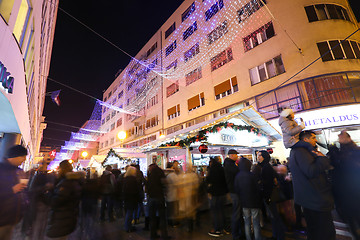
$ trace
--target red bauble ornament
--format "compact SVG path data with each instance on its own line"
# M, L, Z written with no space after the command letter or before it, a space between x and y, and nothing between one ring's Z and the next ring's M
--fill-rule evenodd
M206 153L208 150L208 146L204 144L201 144L198 149L200 153Z

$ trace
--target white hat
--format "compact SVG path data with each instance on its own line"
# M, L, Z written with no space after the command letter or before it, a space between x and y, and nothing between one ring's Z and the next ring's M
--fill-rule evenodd
M293 110L290 108L286 108L288 109L283 109L281 113L280 112L280 116L285 117L289 116L289 115L293 114Z

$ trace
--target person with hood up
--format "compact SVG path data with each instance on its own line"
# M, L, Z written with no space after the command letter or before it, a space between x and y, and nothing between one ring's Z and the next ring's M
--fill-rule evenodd
M276 172L270 164L270 155L266 150L262 150L257 153L257 159L259 163L258 166L259 181L261 197L265 204L268 213L271 220L272 228L272 232L273 236L272 239L283 240L285 239L285 232L286 228L283 222L277 209L276 202L271 200L271 196L273 191L276 186L278 177Z
M299 135L301 131L305 128L305 124L302 118L300 118L301 122L300 126L294 119L294 113L292 109L288 108L283 108L285 109L280 109L279 125L281 129L283 136L283 142L285 147L288 148L292 148L299 140Z
M68 236L76 229L79 210L79 204L81 196L81 187L80 182L84 175L82 172L72 172L72 166L66 159L59 164L58 180L55 182L55 186L50 196L50 211L46 233L47 237L52 238L61 239L68 239Z
M248 159L244 158L243 157L239 163L239 170L240 170L235 179L234 186L234 191L238 194L242 208L244 218L245 226L245 232L246 240L251 240L251 221L253 224L253 228L254 232L255 240L262 240L260 225L260 218L261 200L259 188L255 175L250 172L252 164Z
M215 237L220 237L223 233L225 225L225 217L224 208L226 201L226 195L228 191L227 185L225 177L225 173L220 161L220 158L217 156L210 159L208 174L206 178L206 182L208 185L208 190L210 201L210 209L212 214L213 226L213 230L209 231L208 234Z
M19 167L26 159L27 153L27 149L20 145L16 145L8 149L3 160L0 164L0 232L0 239L5 240L11 240L13 230L16 224L21 220L23 216L24 204L23 191L28 185L22 182L18 177L22 171Z
M292 175L294 194L294 201L301 206L302 206L307 227L307 240L320 240L324 239L329 240L335 240L336 234L331 212L333 208L334 202L330 183L328 180L327 171L333 168L330 164L330 160L315 149L317 141L316 134L312 131L307 130L300 133L300 139L299 144L292 149L290 153L290 168Z
M101 194L102 192L101 200L100 217L100 221L104 221L105 219L105 209L107 209L109 221L115 221L113 213L114 199L113 200L116 181L114 174L111 172L112 168L110 165L108 165L100 178Z

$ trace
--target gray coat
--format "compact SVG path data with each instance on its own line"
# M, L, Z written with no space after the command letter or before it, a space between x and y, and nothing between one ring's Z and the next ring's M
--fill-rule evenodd
M332 211L334 202L332 194L330 182L328 181L326 171L332 168L330 161L327 157L320 157L311 152L312 146L308 143L301 141L291 150L289 164L292 175L294 194L294 201L305 208L317 211Z
M283 142L285 147L288 148L292 147L295 144L299 141L299 134L303 129L300 125L299 126L295 120L291 120L285 117L280 116L279 120L279 124L281 128L283 135Z

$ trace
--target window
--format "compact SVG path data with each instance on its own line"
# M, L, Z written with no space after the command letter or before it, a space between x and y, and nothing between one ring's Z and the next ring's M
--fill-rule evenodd
M263 2L266 4L266 1L264 0L262 1L258 0L252 0L243 7L239 10L237 11L239 20L239 24L240 23L244 21L249 17L263 6Z
M21 0L20 6L18 12L16 19L15 25L14 26L13 33L16 38L18 40L20 47L22 43L22 36L24 35L28 20L30 16L30 14L31 8L30 8L28 0ZM9 1L12 2L14 1Z
M204 94L203 92L187 100L188 102L188 111L191 111L205 105L205 101Z
M110 119L110 114L106 116L106 121L107 123Z
M228 32L227 23L226 19L220 26L216 27L213 31L208 34L208 42L209 46L211 44L220 38Z
M182 14L181 19L182 17L182 22L186 20L195 10L195 2L193 2Z
M104 100L105 103L107 101L107 97L105 97Z
M211 71L214 71L232 60L233 60L233 57L232 50L230 47L220 53L214 57L210 59L211 65Z
M202 79L202 71L201 66L199 67L194 70L190 72L185 75L186 81L186 86L187 86L196 81L200 79L201 77Z
M176 82L167 87L167 97L169 97L179 91L179 87L178 82L177 80Z
M274 36L275 34L272 22L270 22L255 31L243 39L244 46L245 50L245 52L250 50Z
M110 139L110 145L114 144L114 137Z
M157 104L158 102L158 95L156 95L152 97L147 101L147 109L148 109L153 106Z
M174 72L177 67L177 58L176 60L171 63L171 64L166 67L166 71L170 71L168 70L173 69Z
M340 6L332 4L318 4L316 5L306 6L305 9L309 22L311 22L330 19L340 19L350 21L350 19L348 13L346 9Z
M349 40L342 41L340 40L333 40L329 41L321 42L317 43L317 46L323 62L334 60L345 59L356 59L354 58L360 59L360 52L359 43Z
M5 20L7 22L8 22L13 8L14 2L14 0L9 0L7 1L0 1L0 13Z
M114 130L115 128L115 123L112 123L111 126L110 131Z
M194 33L197 29L197 23L196 21L188 28L187 28L183 34L183 39L184 41Z
M123 89L118 95L118 99L120 99L123 95L124 91L123 93Z
M120 118L117 120L116 127L118 127L122 125L122 118Z
M165 51L165 55L167 56L175 50L177 46L176 41L176 40L168 46Z
M158 125L158 116L156 116L150 119L146 120L146 128L150 128Z
M200 52L199 45L199 43L196 43L196 44L189 49L189 50L184 53L184 61L186 62L188 61Z
M155 69L155 67L158 63L158 59L156 58L152 63L148 65L146 69L146 73L149 73L154 67Z
M108 100L112 95L112 91L110 91L108 95Z
M111 117L112 119L115 115L116 113L115 109L113 112L112 110Z
M165 32L165 39L168 38L171 34L176 28L175 25L175 21Z
M180 104L177 105L167 110L168 120L170 120L176 117L180 116Z
M268 79L276 76L285 72L285 69L282 60L281 55L278 56L256 67L249 70L250 76L251 81L252 85L264 81Z
M109 146L108 145L108 141L105 141L105 147Z
M212 5L205 13L205 19L206 21L210 20L213 16L215 16L218 11L224 7L223 0L219 0L219 1Z
M105 119L102 119L102 120L101 124L104 125L105 123Z
M151 54L152 53L156 50L157 46L157 42L155 42L155 44L147 51L146 56L147 57L149 57Z
M214 87L215 95L215 99L217 100L224 97L232 94L238 91L238 88L237 77L235 76L225 81L220 84L219 84Z

